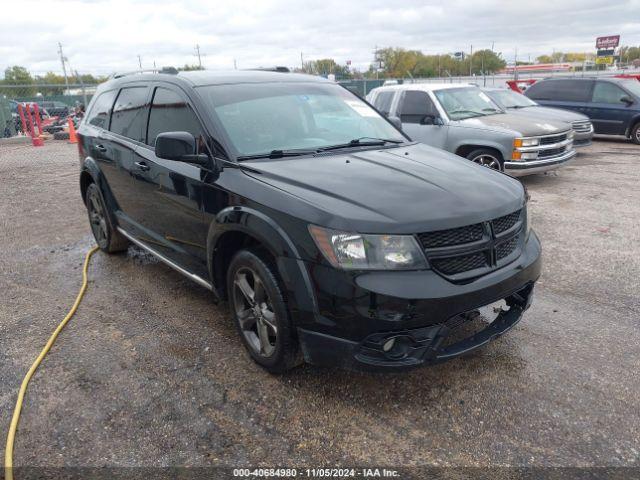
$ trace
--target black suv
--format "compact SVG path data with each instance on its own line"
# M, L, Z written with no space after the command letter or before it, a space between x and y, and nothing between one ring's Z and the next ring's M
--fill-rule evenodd
M451 358L481 346L516 324L531 303L533 287L540 273L540 245L535 233L529 232L525 190L517 180L436 149L412 142L371 106L341 86L318 77L263 71L125 75L101 84L79 129L80 183L95 240L106 253L124 250L132 242L228 302L239 334L254 360L271 372L281 372L301 362L356 368L395 369Z
M640 82L632 79L609 77L607 78L559 78L542 80L535 83L525 91L525 95L542 105L572 110L585 114L590 118L596 134L623 135L640 145Z

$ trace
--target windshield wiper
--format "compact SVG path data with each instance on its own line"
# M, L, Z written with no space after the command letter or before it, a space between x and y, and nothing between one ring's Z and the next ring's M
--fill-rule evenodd
M451 115L460 114L471 113L472 115L468 117L464 118L468 118L486 115L480 112L469 110L453 110L455 111L447 112Z
M269 152L248 155L238 156L237 159L239 161L266 158L274 159L288 157L300 156L305 155L312 154L317 152L317 150L305 149L297 149L293 150L273 150Z
M500 112L500 110L493 108L483 108L482 111L485 112L491 112L495 113Z
M368 137L364 136L350 141L348 143L332 145L327 146L318 148L318 152L354 147L363 146L380 146L384 145L388 143L395 144L400 144L405 142L402 140L389 139L373 137Z

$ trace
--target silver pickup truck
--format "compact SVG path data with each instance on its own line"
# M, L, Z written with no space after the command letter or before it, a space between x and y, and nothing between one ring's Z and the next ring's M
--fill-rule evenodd
M488 167L501 170L515 176L544 172L561 167L575 157L576 153L573 145L574 131L568 123L529 117L507 113L476 86L461 84L405 84L378 87L368 94L367 100L403 130L413 140L446 150Z

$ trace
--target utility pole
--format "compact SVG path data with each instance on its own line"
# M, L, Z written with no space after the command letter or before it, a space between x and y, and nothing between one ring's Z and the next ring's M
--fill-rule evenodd
M518 51L517 47L515 47L514 64L514 80L518 80L518 76L517 65L518 67L517 61L517 57Z
M235 58L233 59L234 69L237 70L237 63Z
M201 57L200 49L199 44L196 44L195 48L197 57L198 57L198 65L200 69L202 68Z
M85 108L88 106L86 91L84 83L82 80L76 69L75 74L76 78L78 82L79 82L81 86L84 104Z
M142 70L141 55L138 54L137 56L139 63L139 69Z
M304 67L303 52L300 52L301 68L301 69L304 73Z
M69 84L66 69L65 61L66 59L63 54L62 46L60 42L58 42L59 48L59 52L63 70L63 72L65 80L66 91L68 94L69 88Z
M473 46L471 45L470 51L470 55L469 60L470 60L469 73L470 78L472 75L472 66L473 50Z

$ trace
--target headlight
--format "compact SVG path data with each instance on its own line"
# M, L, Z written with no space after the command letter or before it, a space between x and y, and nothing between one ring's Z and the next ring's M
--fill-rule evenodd
M342 232L311 225L309 231L319 249L327 260L335 267L346 269L389 270L411 270L427 268L426 260L418 244L413 236L407 235L374 235Z
M514 148L527 147L535 146L539 145L539 138L516 138L514 141Z

